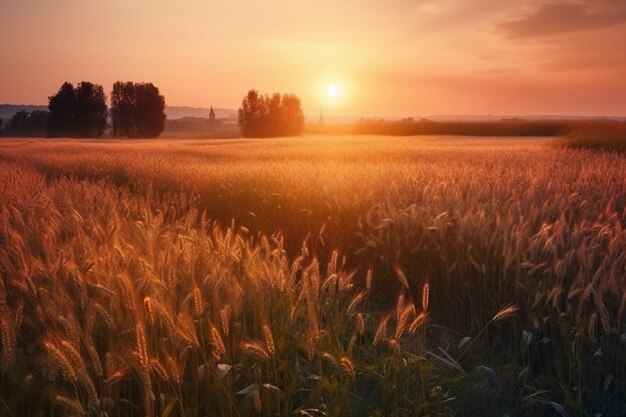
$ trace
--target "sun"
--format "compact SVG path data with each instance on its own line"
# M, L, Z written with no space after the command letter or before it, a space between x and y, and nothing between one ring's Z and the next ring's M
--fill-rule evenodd
M337 84L329 84L326 88L326 96L331 99L337 98L340 94L340 90Z

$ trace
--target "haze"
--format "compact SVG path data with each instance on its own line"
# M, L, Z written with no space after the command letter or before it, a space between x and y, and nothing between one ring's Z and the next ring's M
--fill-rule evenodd
M115 80L151 81L160 88L169 105L238 107L245 92L252 87L263 92L291 92L301 96L305 113L312 118L323 108L325 113L337 116L364 116L397 117L445 114L626 115L626 54L622 48L626 33L626 2L619 0L522 0L352 1L338 2L326 0L308 1L220 1L112 0L103 3L73 0L47 1L25 0L0 2L0 103L44 104L64 81L76 82L86 80L102 84L108 92ZM329 85L336 85L342 94L331 99L325 92Z

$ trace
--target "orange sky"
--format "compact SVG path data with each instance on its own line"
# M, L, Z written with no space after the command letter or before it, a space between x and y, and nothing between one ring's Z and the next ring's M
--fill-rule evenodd
M209 106L237 108L247 89L255 88L263 92L293 92L301 97L306 115L314 118L323 106L325 114L339 116L417 117L440 114L541 114L626 115L626 0L314 0L275 0L253 1L227 0L113 0L103 1L69 0L9 0L0 2L0 103L44 104L64 81L77 82L86 80L102 84L108 92L115 80L150 81L159 87L169 105ZM332 101L324 96L327 84L338 84L341 95Z

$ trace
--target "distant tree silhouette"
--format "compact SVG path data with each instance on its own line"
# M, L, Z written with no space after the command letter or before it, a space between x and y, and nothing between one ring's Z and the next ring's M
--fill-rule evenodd
M282 110L283 124L284 134L289 135L301 135L304 127L304 116L301 107L301 101L296 95L290 94L288 95L283 95L281 104Z
M255 90L250 90L243 100L241 108L238 111L238 119L242 134L246 137L266 137L292 135L298 135L302 133L304 125L304 117L302 112L300 99L293 94L280 96L277 92L271 96L266 95L262 96Z
M76 108L76 98L73 84L66 82L60 87L58 92L54 95L49 97L49 109L50 115L47 133L49 137L61 137L65 136L70 137L74 136L76 125L76 118L75 114Z
M46 135L46 131L49 118L49 112L37 110L29 113L29 112L23 110L14 114L8 123L4 131L4 136L23 137L41 137Z
M250 90L244 98L242 102L242 106L238 111L238 120L242 133L246 137L264 137L267 130L268 111L265 99L255 90Z
M157 137L164 129L166 116L164 111L165 107L165 98L159 94L159 89L150 83L116 82L111 93L111 114L113 135L118 137L141 138Z
M215 122L216 120L216 115L214 111L212 106L211 105L209 116L209 122Z
M76 124L76 135L79 137L102 137L107 125L108 109L106 103L106 98L102 86L88 82L82 82L77 86L75 90L76 108L75 112Z
M107 112L106 97L101 85L85 82L79 83L76 88L71 83L65 82L54 96L49 97L49 107L50 114L47 132L48 137L101 137L106 129L107 121Z
M133 136L136 131L134 118L136 112L135 88L133 82L115 82L111 95L111 118L112 132L114 136Z
M284 134L284 123L281 104L281 95L275 92L272 96L265 96L265 100L267 109L267 121L264 126L265 134L264 136L280 136Z

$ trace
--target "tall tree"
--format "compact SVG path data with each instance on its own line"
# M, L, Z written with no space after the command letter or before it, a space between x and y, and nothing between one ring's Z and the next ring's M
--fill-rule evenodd
M280 96L277 92L271 96L266 95L262 96L255 90L250 90L243 100L241 108L238 111L238 120L243 135L247 137L263 137L293 135L298 135L302 133L304 124L304 116L301 107L300 99L296 96L292 94Z
M106 129L107 121L107 112L106 97L101 85L83 81L75 87L71 83L65 82L54 96L49 97L49 110L50 114L47 132L48 137L101 137Z
M48 137L71 137L75 136L76 122L76 98L73 84L65 82L60 88L58 92L54 95L49 97L49 104L48 106L50 114L47 132Z
M259 95L258 91L254 90L250 90L244 98L242 102L242 106L238 111L238 119L240 127L244 136L249 137L262 137L266 135L266 130L265 126L267 122L268 112L266 101L263 96Z
M108 113L104 91L101 85L95 84L88 82L81 82L75 89L76 111L75 109L76 127L76 135L80 137L101 137L106 129Z
M117 137L124 136L133 137L135 133L133 117L135 113L135 90L133 82L115 82L111 95L111 114L112 134Z
M164 129L166 116L165 111L165 98L159 92L158 88L151 83L116 82L111 93L111 114L113 135L119 137L140 138L157 137Z
M288 135L298 135L302 134L304 127L304 117L300 100L295 94L289 94L287 95L283 95L281 103L282 114L284 126L283 134Z
M278 136L283 135L284 127L284 118L282 113L281 100L280 94L275 93L271 96L265 95L265 100L267 108L267 120L264 129L266 136Z

